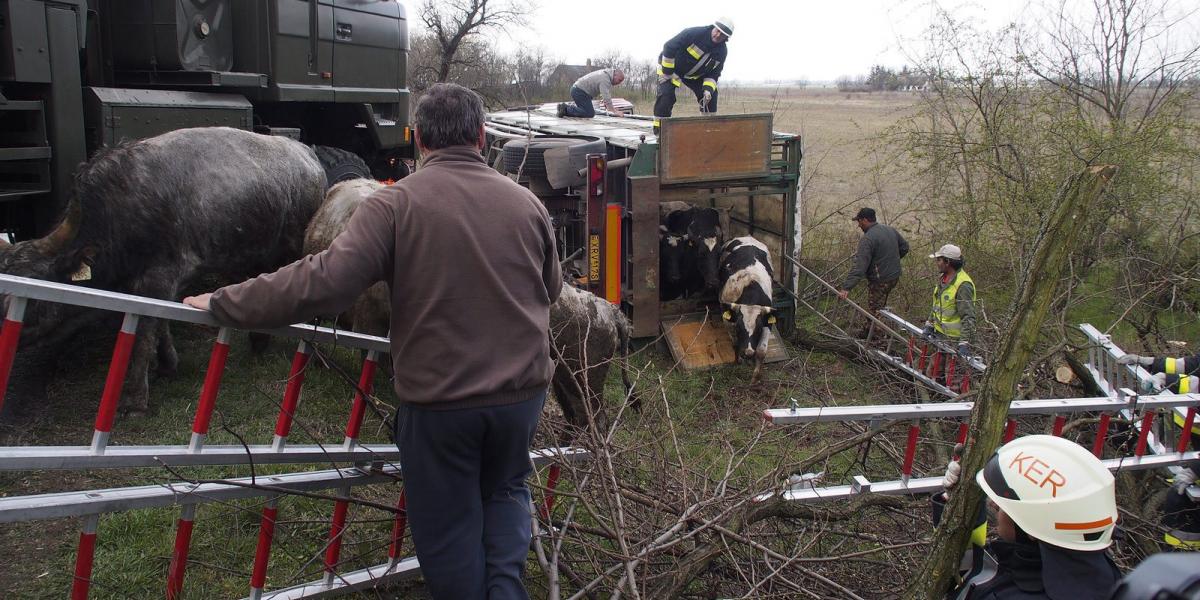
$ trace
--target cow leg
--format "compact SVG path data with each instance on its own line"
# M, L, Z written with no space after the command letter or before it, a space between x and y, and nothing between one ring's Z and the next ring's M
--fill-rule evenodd
M249 333L248 336L252 353L257 354L255 355L262 354L267 350L271 339L268 334L258 333Z
M160 320L158 332L157 347L157 367L156 372L161 376L170 377L175 375L177 371L179 361L177 352L173 342L173 337L170 331L170 325L169 320Z
M132 416L143 416L148 410L148 374L151 358L156 350L159 327L158 320L146 317L142 317L139 323L129 362L119 408L122 413Z

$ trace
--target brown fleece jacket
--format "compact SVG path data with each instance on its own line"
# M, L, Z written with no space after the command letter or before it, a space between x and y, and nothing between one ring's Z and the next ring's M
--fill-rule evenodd
M371 285L382 280L390 285L392 312L390 332L395 391L400 401L441 409L493 406L526 401L545 390L553 373L548 344L549 307L560 293L562 281L552 228L546 209L534 195L488 166L474 147L458 146L429 152L418 171L365 200L327 250L242 283L216 290L209 307L220 322L239 328L270 328L343 312Z

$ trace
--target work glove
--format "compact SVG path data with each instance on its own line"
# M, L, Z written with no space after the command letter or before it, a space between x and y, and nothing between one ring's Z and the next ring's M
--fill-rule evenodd
M706 105L710 103L712 98L712 94L711 90L705 89L703 95L702 101Z
M925 339L930 339L934 336L935 332L934 326L930 323L926 322L921 334Z
M657 79L657 83L660 84L667 82L671 77L671 76L664 74L659 74Z
M1142 381L1141 388L1144 393L1154 393L1165 388L1167 375L1164 373L1157 373Z
M1123 365L1130 365L1137 364L1145 366L1150 366L1153 362L1153 357L1144 357L1136 354L1128 353L1116 359L1116 363Z
M1180 473L1175 475L1173 479L1173 487L1178 494L1182 495L1186 493L1187 487L1193 484L1198 477L1192 468L1184 468Z
M959 356L966 358L972 355L970 346L968 342L962 341L957 344L956 349Z

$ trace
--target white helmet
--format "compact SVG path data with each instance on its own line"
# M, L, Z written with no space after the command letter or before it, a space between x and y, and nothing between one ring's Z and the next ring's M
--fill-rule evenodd
M714 21L713 26L720 30L726 37L732 37L734 28L734 24L731 18L725 17L720 17Z
M1114 478L1102 462L1089 451L1070 441L1050 435L1030 435L1015 440L1001 447L976 476L976 480L988 497L994 502L1026 533L1043 542L1066 549L1084 551L1098 551L1109 547L1118 516L1115 498Z

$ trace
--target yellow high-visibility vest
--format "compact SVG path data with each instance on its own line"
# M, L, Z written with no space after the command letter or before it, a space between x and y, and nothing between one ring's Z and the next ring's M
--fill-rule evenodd
M964 271L960 270L956 274L955 279L943 290L940 285L935 287L932 317L933 324L936 331L950 338L960 338L962 334L961 316L956 311L956 297L959 287L964 283L972 283L972 301L975 301L975 288L972 278Z

